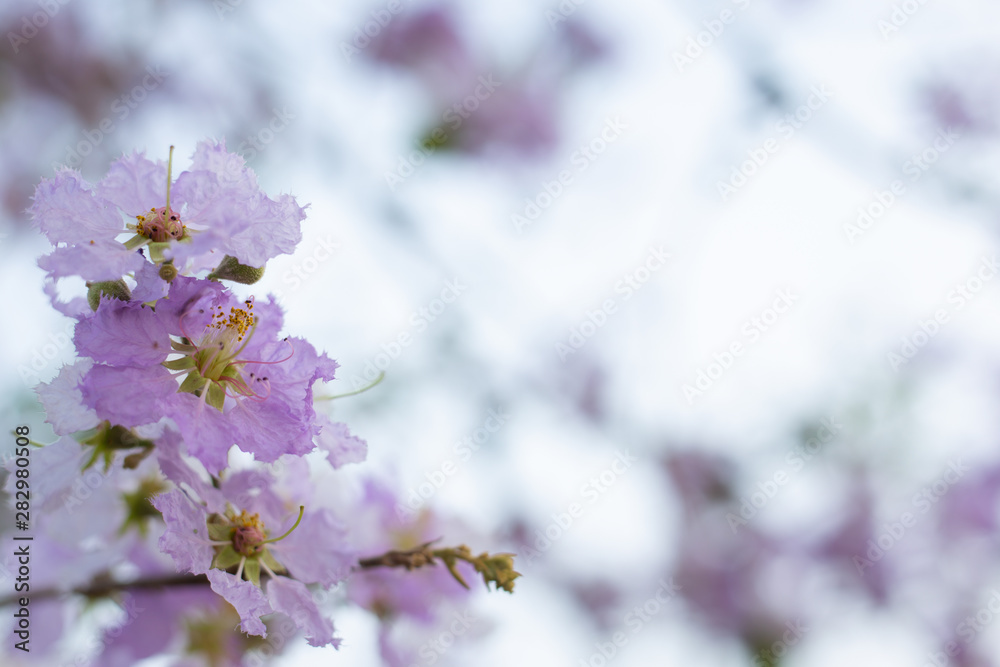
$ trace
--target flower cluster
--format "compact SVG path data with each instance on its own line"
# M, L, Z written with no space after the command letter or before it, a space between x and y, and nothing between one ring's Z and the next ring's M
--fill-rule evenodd
M295 250L305 212L290 195L268 198L240 157L227 152L223 143L201 142L188 169L173 178L173 151L165 164L137 154L122 156L97 185L88 184L76 170L64 169L38 186L30 212L34 222L56 247L38 262L47 273L47 291L55 307L76 320L73 340L79 358L36 391L59 441L38 448L34 461L44 468L44 486L34 491L38 509L36 552L67 567L54 568L48 597L77 594L95 598L115 596L128 616L123 623L134 631L116 634L99 648L101 664L127 664L164 651L177 635L184 635L188 653L216 665L236 658L257 646L217 620L231 617L248 636L300 634L313 646L339 645L326 607L332 588L354 574L380 568L424 568L446 574L394 592L395 599L414 591L430 598L444 585L463 592L470 567L496 586L511 592L517 574L508 555L474 557L467 547L395 551L401 542L372 535L397 530L395 517L360 526L361 517L379 517L364 508L383 505L369 493L332 502L314 480L367 457L367 443L315 408L314 389L334 379L338 364L303 338L283 335L283 312L272 298L238 297L229 283L254 284L268 259ZM56 283L71 275L86 280L87 295L63 301ZM434 616L424 599L393 603L421 607L426 620ZM372 595L359 595L357 603L379 614ZM155 605L157 620L130 613ZM397 655L401 648L383 645L386 655ZM374 548L388 549L386 556L371 555Z

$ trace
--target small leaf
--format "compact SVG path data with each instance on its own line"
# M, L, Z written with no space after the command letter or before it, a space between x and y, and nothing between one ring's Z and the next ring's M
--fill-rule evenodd
M192 370L185 378L178 390L180 392L193 393L204 386L208 381L196 370Z
M209 523L208 526L209 539L213 541L230 541L235 531L235 527L229 524L217 523Z
M261 568L258 559L248 559L245 564L244 571L246 578L256 586L260 588L260 572Z
M196 366L194 359L190 356L184 356L177 359L162 362L161 365L170 370L178 371L190 369ZM179 344L176 343L171 343L175 346Z
M233 566L237 565L243 557L230 545L226 545L215 557L212 563L212 567L219 569L226 570Z
M280 564L274 557L268 549L264 548L259 556L260 561L274 572L277 573L282 573L286 571L283 565Z
M218 383L210 383L207 389L207 403L222 412L225 399L225 392Z

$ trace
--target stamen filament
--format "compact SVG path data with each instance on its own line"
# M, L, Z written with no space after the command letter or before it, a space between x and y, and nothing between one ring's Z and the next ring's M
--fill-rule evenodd
M328 401L360 394L369 390L381 383L385 376L385 371L380 371L379 376L370 384L357 390L345 393L329 396L315 397L314 402L323 401Z
M300 505L299 511L299 515L296 521L292 527L285 533L279 537L266 540L260 543L262 545L271 543L279 541L285 538L290 534L297 528L303 517L304 513L304 506Z

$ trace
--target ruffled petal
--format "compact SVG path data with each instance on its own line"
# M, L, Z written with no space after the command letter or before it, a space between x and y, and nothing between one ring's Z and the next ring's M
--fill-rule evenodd
M244 633L267 637L265 626L259 616L273 612L262 590L246 580L238 579L233 575L217 569L212 569L207 574L212 589L234 606L241 618L241 628Z
M215 552L209 541L206 510L196 505L181 491L176 489L156 496L151 499L153 506L162 513L166 527L158 542L159 550L170 555L179 571L186 571L196 575L208 572Z
M91 316L80 321L75 328L74 342L79 353L90 357L99 362L124 366L151 366L164 362L171 351L170 338L161 320L152 309L137 302L125 302L111 298L102 298L97 311Z
M93 361L84 358L71 365L63 366L56 378L46 384L39 385L36 390L46 414L46 421L51 424L56 434L65 435L96 427L100 422L95 411L84 404L80 383L93 366Z
M299 581L280 576L270 579L267 583L267 597L273 609L290 617L302 631L309 644L316 647L339 643L333 636L334 629L332 622L321 613L307 588Z
M163 161L152 162L141 152L134 152L115 161L111 166L108 173L97 186L98 195L116 205L129 216L134 217L148 211L166 205L167 164Z

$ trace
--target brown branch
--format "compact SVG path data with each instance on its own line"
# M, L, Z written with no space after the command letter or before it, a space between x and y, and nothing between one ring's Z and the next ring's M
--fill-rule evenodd
M409 550L391 550L381 555L359 560L360 569L370 569L380 567L404 567L407 571L435 563L434 555L429 546L438 540L434 540Z
M124 582L102 579L87 586L68 590L51 588L11 595L0 599L0 607L19 604L20 598L28 598L31 602L73 595L78 595L90 598L106 597L120 591L148 590L179 586L205 585L209 583L206 575L170 574ZM487 558L487 553L475 559L468 553L468 548L463 546L455 549L442 549L432 550L430 546L439 540L434 540L409 550L391 550L378 556L361 559L358 563L358 569L372 569L380 567L402 567L409 571L428 565L436 565L438 559L444 561L449 570L462 585L468 587L454 567L454 559L464 560L474 565L481 560Z
M146 590L176 586L199 585L207 584L208 580L205 575L173 574L126 582L104 581L79 588L68 590L53 588L45 589L35 592L30 591L5 597L0 599L0 607L17 604L21 598L27 598L31 601L36 601L54 598L66 595L79 595L90 598L106 597L115 592L127 590Z

